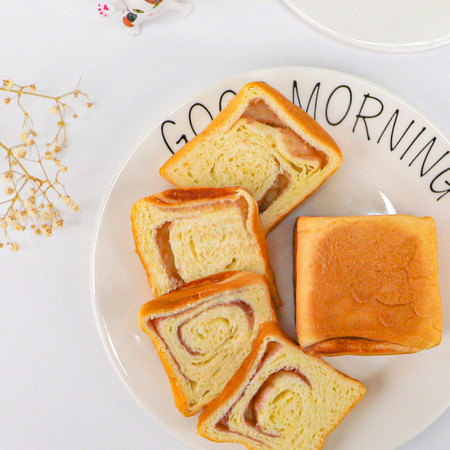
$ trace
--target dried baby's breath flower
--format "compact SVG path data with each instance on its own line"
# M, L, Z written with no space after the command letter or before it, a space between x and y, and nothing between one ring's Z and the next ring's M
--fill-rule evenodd
M54 221L52 225L54 229L59 229L63 227L63 221L62 219L58 219Z
M63 203L67 205L69 205L72 201L71 197L69 196L64 196L62 199Z
M55 217L55 212L51 210L44 210L39 213L39 217L45 222L52 222Z
M24 158L26 155L26 149L25 149L22 147L17 147L13 149L13 155L17 158Z
M6 182L10 182L13 181L14 177L13 173L10 169L9 171L3 173L2 176L2 180Z
M74 202L72 202L69 206L70 211L73 213L74 213L78 212L79 208L79 205Z
M79 210L79 206L74 202L70 196L64 196L62 200L64 204L66 204L71 212L76 212Z
M26 227L22 225L18 222L15 222L14 225L14 229L18 231L24 231Z
M21 221L25 221L28 217L28 211L22 210L17 212L17 219Z
M33 209L35 208L35 204L34 201L30 200L34 197L30 197L29 199L24 202L24 206L26 209L27 210Z
M71 212L77 212L79 207L67 193L66 189L59 177L69 169L54 155L60 153L67 145L67 117L78 118L77 114L69 103L69 99L82 98L90 109L92 103L88 95L80 90L78 85L74 90L59 96L51 96L38 93L34 84L21 86L9 79L5 79L0 90L8 93L2 102L7 105L16 104L23 115L22 128L17 134L21 143L9 147L0 141L0 149L5 151L6 169L0 167L1 180L6 183L4 193L11 198L4 200L0 199L0 228L3 234L4 242L0 242L0 248L8 245L13 252L19 250L19 244L11 239L11 234L30 229L37 235L51 236L53 229L61 229L64 222L55 204L60 199ZM56 115L56 130L51 139L40 136L24 103L25 98L51 102L46 111ZM39 152L38 136L42 141L42 147L47 148L45 152Z
M3 88L8 91L10 91L15 85L14 81L10 79L6 79L8 80L3 80Z
M41 227L41 231L43 235L47 237L51 236L52 232L52 228L47 224L43 224Z

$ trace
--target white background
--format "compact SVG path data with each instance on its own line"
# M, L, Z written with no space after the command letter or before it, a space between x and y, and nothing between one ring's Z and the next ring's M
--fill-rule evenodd
M95 98L92 110L77 107L79 118L69 126L69 145L61 159L70 168L64 179L67 188L81 208L77 215L65 214L65 227L50 238L21 237L21 252L0 251L0 447L10 449L179 449L186 448L151 421L122 385L107 358L96 330L89 292L89 258L97 211L111 179L129 148L149 126L186 97L224 78L255 69L274 66L301 65L328 67L367 78L401 95L426 113L446 135L450 135L449 112L450 84L450 46L423 53L390 55L356 49L324 36L299 20L280 0L247 0L243 2L196 0L194 12L188 19L170 13L144 27L142 34L135 38L124 35L119 15L106 21L97 16L96 2L88 0L16 0L9 2L2 0L0 4L0 77L14 79L20 84L35 83L41 92L56 94L71 90L82 76L82 88ZM441 418L401 450L450 449L450 413L448 409ZM7 107L0 103L0 142L10 131Z

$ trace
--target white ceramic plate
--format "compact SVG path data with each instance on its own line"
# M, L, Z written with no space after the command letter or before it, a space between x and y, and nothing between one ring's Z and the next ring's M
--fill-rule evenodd
M283 0L289 8L311 25L323 32L343 41L359 46L387 52L409 52L425 50L440 46L450 42L450 5L449 0L344 0Z
M92 253L92 295L95 314L105 348L122 380L155 421L186 444L198 449L217 449L218 445L203 439L196 432L196 417L187 419L177 412L167 378L149 338L141 332L137 324L138 309L152 297L144 271L135 253L129 218L131 205L138 199L172 187L158 175L158 168L189 139L202 130L227 102L247 81L264 80L298 103L319 121L340 145L344 155L344 164L321 188L299 207L269 235L268 241L280 294L285 303L280 311L283 328L294 336L294 316L292 274L292 237L295 218L300 215L348 215L386 213L405 213L436 218L439 238L441 282L444 310L444 334L442 344L437 348L412 355L381 357L338 357L329 359L332 365L367 384L367 394L363 400L328 438L325 448L362 450L394 448L406 442L433 422L450 404L450 307L449 303L450 283L450 165L449 142L429 120L405 101L368 81L346 74L325 69L302 67L285 67L252 72L222 82L195 95L167 114L142 137L130 151L115 177L102 205ZM228 445L229 449L243 447Z

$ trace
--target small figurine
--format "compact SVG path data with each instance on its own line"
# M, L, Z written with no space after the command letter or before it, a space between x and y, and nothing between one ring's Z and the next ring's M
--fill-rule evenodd
M131 35L139 34L141 25L144 21L156 18L168 11L174 11L184 16L189 15L192 11L192 4L190 0L186 1L170 0L121 0L111 3L98 3L98 12L103 17L107 17L120 10L123 14L122 20L126 28L127 33Z

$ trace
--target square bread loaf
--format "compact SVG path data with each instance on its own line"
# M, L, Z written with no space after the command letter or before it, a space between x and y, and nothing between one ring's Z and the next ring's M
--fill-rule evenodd
M201 435L210 440L218 442L237 442L255 450L273 449L278 450L306 449L311 450L321 448L325 438L364 395L366 390L363 384L335 370L320 358L306 354L276 325L271 322L262 325L249 355L225 388L221 395L211 402L199 417L198 430Z
M188 143L167 161L160 170L160 174L175 185L180 187L201 186L221 187L232 186L239 186L248 190L257 201L264 231L268 232L307 197L313 193L342 164L342 154L336 143L315 120L273 88L262 82L254 82L246 85L228 104L206 129Z
M278 321L272 303L269 289L265 277L247 272L227 272L207 277L187 284L163 296L151 301L141 308L139 315L141 329L151 337L169 377L177 408L186 416L194 415L203 409L207 404L221 393L224 387L247 356L261 324L267 321Z
M169 190L143 199L133 205L131 215L132 228L137 252L147 273L149 282L156 296L162 295L185 283L213 274L225 271L245 270L263 275L267 278L275 304L280 303L276 288L268 251L259 216L256 202L248 192L240 188L189 188Z
M440 344L442 331L442 318L438 277L437 235L434 220L429 217L420 218L406 215L374 216L347 217L302 217L298 219L295 233L296 309L297 332L300 345L304 351L329 356L350 354L361 355L381 355L417 352Z

